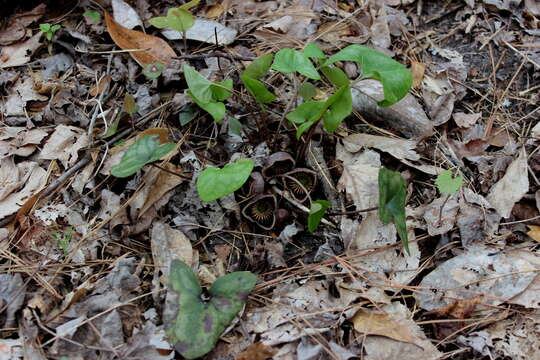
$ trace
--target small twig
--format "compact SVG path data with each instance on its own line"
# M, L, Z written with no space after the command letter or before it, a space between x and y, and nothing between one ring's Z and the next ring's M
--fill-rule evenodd
M165 168L161 166L154 163L150 163L150 165L160 170L165 172L179 177L183 179L190 180L191 180L191 177L188 177L175 172Z
M439 218L437 223L440 227L440 225L442 221L442 215L443 209L449 199L451 195L449 193L441 206L439 216Z
M208 58L209 57L218 57L229 58L234 60L247 61L252 61L256 59L255 57L250 57L242 56L215 51L202 55L189 55L175 56L171 58L175 59L196 60L203 60Z

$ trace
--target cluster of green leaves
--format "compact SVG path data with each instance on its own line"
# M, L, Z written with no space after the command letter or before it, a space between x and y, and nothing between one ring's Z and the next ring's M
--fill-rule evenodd
M255 285L257 280L256 276L250 272L244 271L231 273L218 278L209 289L210 300L206 303L201 300L202 291L199 281L191 268L179 260L171 261L169 289L178 294L177 313L176 318L167 331L167 335L179 353L186 359L194 359L202 356L212 350L221 335L229 324L243 307L247 297Z
M39 25L40 30L44 33L48 41L52 41L53 38L56 31L57 31L61 28L61 24L55 24L43 23Z
M150 24L158 28L164 28L169 27L182 33L184 33L190 29L194 25L195 21L194 17L189 10L191 8L198 5L200 2L200 0L193 0L177 8L172 8L168 9L167 15L163 17L154 17L149 20Z
M198 106L210 114L213 118L215 122L219 122L225 117L225 105L222 101L226 100L232 94L233 83L232 79L228 79L221 82L213 82L207 79L189 65L184 64L183 68L184 74L188 87L187 93Z

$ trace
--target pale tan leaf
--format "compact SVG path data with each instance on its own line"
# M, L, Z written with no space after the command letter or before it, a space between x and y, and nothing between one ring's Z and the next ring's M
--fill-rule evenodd
M0 48L0 68L14 67L23 65L29 62L32 55L41 45L40 39L43 34L42 32L37 32L34 36L27 40L23 42L17 43L9 46L5 46Z
M369 335L375 335L384 336L396 340L409 343L414 343L415 337L408 327L397 321L387 314L383 313L370 312L362 310L359 310L352 319L355 330L362 334Z
M151 232L151 244L152 254L156 268L156 272L160 271L163 275L163 283L168 283L169 269L170 264L173 259L179 259L189 266L191 266L193 262L193 251L191 242L182 231L172 228L168 225L162 222L154 222Z

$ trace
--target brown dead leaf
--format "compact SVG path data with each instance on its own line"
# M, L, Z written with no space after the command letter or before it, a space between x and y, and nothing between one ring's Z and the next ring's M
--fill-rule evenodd
M182 178L171 173L159 170L160 169L151 169L154 170L158 170L159 173L154 183L147 183L142 193L144 193L148 190L145 201L139 212L137 217L141 217L148 209L154 205L168 192L173 189L184 181ZM172 172L178 174L182 173L181 168L167 162L163 167Z
M146 51L140 51L130 52L130 55L142 66L155 62L160 62L168 65L172 59L176 54L173 49L169 46L167 42L160 38L137 31L126 28L115 22L113 18L105 11L104 16L108 32L113 40L121 49L126 50L140 49Z
M410 329L387 314L383 313L378 313L359 310L352 319L355 330L366 335L375 335L384 336L396 340L409 343L414 343L415 337Z
M528 225L529 230L527 233L527 235L533 239L538 242L540 242L540 226L532 225Z
M411 71L413 79L413 82L412 87L415 88L420 88L422 84L424 76L425 70L425 64L417 61L412 61L411 66Z
M30 11L12 16L7 23L0 32L0 45L8 45L23 39L26 33L26 27L43 16L45 12L46 8L46 4L41 4Z
M216 5L210 6L206 12L206 17L210 19L214 19L222 15L225 9L223 5L222 4L218 4Z
M181 230L174 229L167 224L158 221L154 223L151 232L151 243L152 255L156 269L156 276L160 271L163 274L162 281L168 284L170 264L173 259L180 259L190 267L193 263L193 255L194 255L191 242Z
M98 84L94 84L91 89L90 88L89 94L94 97L100 94L107 89L109 85L111 80L111 76L107 75L104 75L98 82Z
M271 358L277 352L271 347L260 342L256 342L251 345L244 351L234 358L237 360L266 360Z
M478 296L473 298L467 299L462 299L458 300L451 304L445 306L441 308L428 312L429 313L434 313L440 316L450 316L457 319L462 319L469 318L474 310L477 304L479 304L482 296Z
M318 28L317 33L323 41L330 43L334 43L338 41L342 38L348 36L352 36L353 32L349 25L343 22L328 22L323 24Z

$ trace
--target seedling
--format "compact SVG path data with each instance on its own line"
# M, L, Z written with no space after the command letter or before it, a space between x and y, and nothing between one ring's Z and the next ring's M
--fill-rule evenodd
M101 15L99 12L95 11L87 11L83 13L83 15L87 20L89 23L94 24L98 24L101 20Z
M163 63L159 62L156 61L145 65L142 72L148 79L153 80L157 78L162 75L163 70L165 69L165 65Z
M175 147L175 143L168 143L160 145L159 137L156 135L144 135L135 141L125 152L119 164L116 165L111 168L111 174L116 177L122 178L130 176L134 174L138 171L145 165L151 163L160 159L168 153Z
M198 176L196 185L199 196L203 201L210 202L227 195L241 188L243 184L247 181L254 167L254 162L249 159L239 159L234 162L226 165L222 169L218 168L208 168L202 171Z
M59 247L61 248L65 256L67 257L69 252L69 245L72 239L74 233L74 229L72 227L68 227L64 232L59 231L52 234L51 236Z
M56 31L58 31L61 27L61 25L57 24L52 25L48 23L44 23L39 25L40 30L44 33L48 41L52 41L53 38Z
M211 82L189 65L185 64L183 67L184 74L188 87L187 93L195 102L198 106L209 113L213 118L215 122L221 122L225 115L225 105L221 102L226 99L231 95L233 84L232 80L230 79L220 82Z
M440 173L437 177L435 183L438 189L441 194L445 194L447 195L444 201L441 206L440 211L438 222L440 224L442 220L443 209L452 194L459 190L463 182L463 178L460 174L455 177L452 177L452 172L450 169Z
M388 223L391 222L395 224L398 234L407 253L410 255L408 244L408 237L406 225L405 204L406 206L406 182L399 172L392 171L385 168L381 168L378 175L379 197L379 205L378 212L380 220L384 223Z
M193 27L195 20L189 9L199 4L201 0L193 0L177 8L170 8L167 13L166 17L155 17L149 20L150 24L160 29L168 27L178 31L182 34L184 42L184 47L187 48L186 43L186 33L189 29Z
M250 272L244 271L231 273L217 279L209 289L210 299L207 303L201 301L202 289L196 276L189 266L179 260L172 260L171 265L169 290L178 294L178 306L176 318L167 330L167 335L179 353L186 359L194 359L202 356L212 350L221 335L227 326L244 306L247 297L255 285L257 280L256 276Z

